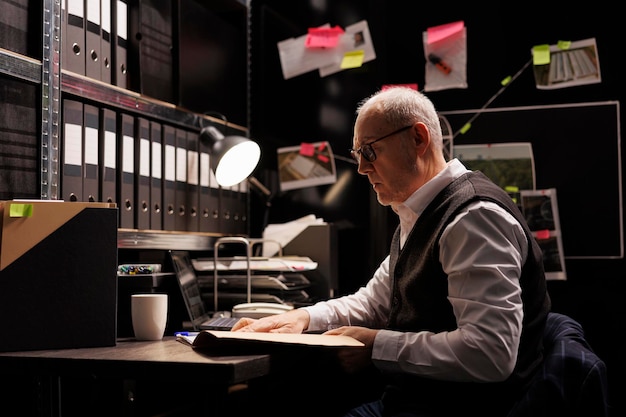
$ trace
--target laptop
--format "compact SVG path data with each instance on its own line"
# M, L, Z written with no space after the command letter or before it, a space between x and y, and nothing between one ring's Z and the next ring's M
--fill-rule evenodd
M181 293L194 331L205 330L230 330L239 319L239 317L212 317L205 309L201 294L199 282L187 251L170 250L169 252Z

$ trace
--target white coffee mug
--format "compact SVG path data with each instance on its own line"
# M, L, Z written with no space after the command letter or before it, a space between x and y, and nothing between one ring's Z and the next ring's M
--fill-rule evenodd
M151 294L133 294L131 297L131 312L134 335L137 340L160 340L163 338L167 322L168 304L168 294Z

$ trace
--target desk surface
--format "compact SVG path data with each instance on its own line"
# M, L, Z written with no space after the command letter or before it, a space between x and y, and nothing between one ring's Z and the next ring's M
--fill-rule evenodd
M246 355L220 356L196 350L179 342L173 337L166 337L160 341L138 341L133 338L118 339L116 346L108 347L12 352L0 353L0 368L3 373L16 373L21 374L28 372L44 375L80 375L88 372L117 377L142 378L175 378L181 374L186 382L196 381L205 384L231 385L269 374L270 370L270 355Z

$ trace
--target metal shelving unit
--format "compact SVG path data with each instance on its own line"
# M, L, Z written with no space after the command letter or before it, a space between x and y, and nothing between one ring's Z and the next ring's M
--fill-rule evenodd
M42 0L43 12L42 54L41 61L0 48L0 73L36 84L41 87L41 126L40 195L42 200L59 200L60 183L61 99L62 94L72 95L121 110L158 119L162 121L199 132L202 121L208 121L214 124L226 124L224 120L206 115L195 113L168 103L61 69L61 6L59 0ZM118 229L118 248L202 250L211 249L216 239L223 235L219 233L200 233L177 231ZM247 136L248 128L228 122L228 128L237 130L240 134Z

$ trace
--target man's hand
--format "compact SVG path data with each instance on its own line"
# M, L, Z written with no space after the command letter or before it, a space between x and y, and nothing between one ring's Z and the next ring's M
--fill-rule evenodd
M340 365L347 373L353 373L365 368L370 365L374 341L377 334L378 330L354 326L344 326L339 328L330 330L324 333L328 335L342 335L349 336L362 342L365 346L362 348L348 348L338 350L337 355Z
M305 310L295 309L284 313L267 316L259 319L245 318L241 318L233 327L230 331L255 332L295 333L302 333L308 327L309 321L309 314Z

